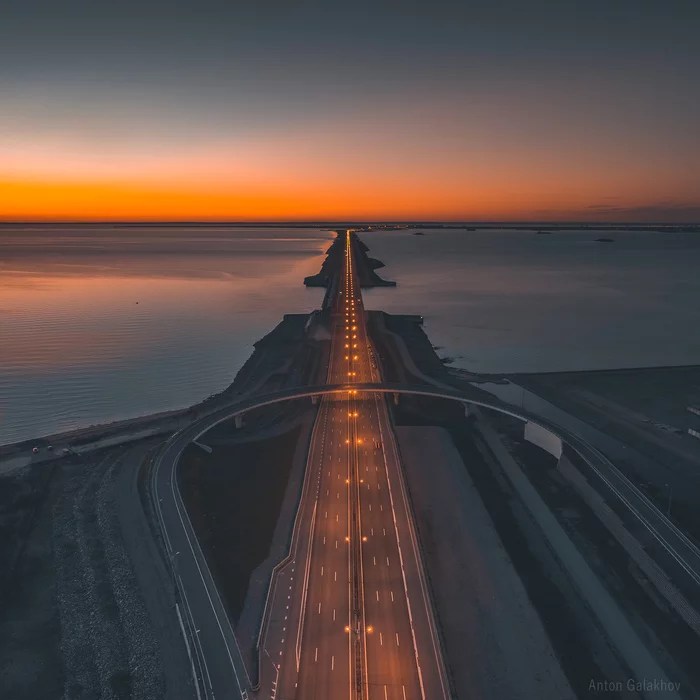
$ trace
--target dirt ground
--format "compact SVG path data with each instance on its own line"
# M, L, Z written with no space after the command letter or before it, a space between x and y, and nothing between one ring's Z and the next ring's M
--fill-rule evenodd
M287 432L261 440L229 444L214 444L210 454L195 445L190 445L183 453L178 471L181 492L192 523L228 611L230 619L236 624L242 612L251 574L268 555L282 504L301 427L297 426Z
M606 679L624 683L629 673L619 662L569 578L553 555L541 532L531 519L490 454L479 441L460 407L440 399L402 398L398 407L391 407L398 426L441 426L447 429L475 490L474 497L480 499L500 543L524 589L530 604L539 618L557 661L576 696L583 699L593 697L588 690L591 679ZM422 544L433 559L440 556L441 549L432 539L437 526L424 508L419 517L419 533ZM459 634L452 633L452 643L447 652L458 674L463 672L459 667L465 657L459 648L468 641L469 629ZM492 634L490 645L494 654L481 670L484 675L497 668L498 647ZM442 608L447 632L451 624L449 600L437 603L438 611ZM471 556L459 564L464 568L483 567L483 563ZM499 680L501 690L508 695L508 674L504 670ZM606 692L605 697L638 697L626 693ZM429 563L429 571L439 571L441 566ZM483 624L484 620L477 615L472 625ZM471 697L469 689L458 696Z
M459 698L528 699L534 697L555 700L574 697L542 624L510 559L507 555L465 466L447 431L442 428L410 426L396 429L419 526L421 539L438 610L455 687Z

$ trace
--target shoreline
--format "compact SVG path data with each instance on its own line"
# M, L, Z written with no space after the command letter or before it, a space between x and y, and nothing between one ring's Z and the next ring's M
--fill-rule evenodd
M550 222L546 221L502 222L495 221L455 222L406 221L400 222L335 221L327 222L276 222L255 221L251 222L221 221L121 221L98 220L94 221L0 221L0 230L22 227L29 228L83 227L133 228L283 228L310 228L322 230L335 230L339 228L351 228L358 232L414 228L451 229L462 229L466 227L471 230L480 229L557 230L604 230L662 232L687 232L700 233L700 224L693 222L651 222L647 223L633 222Z
M253 351L229 385L199 402L186 407L137 416L45 435L0 445L0 476L32 464L36 465L62 458L69 454L80 454L107 446L118 445L156 435L178 431L182 420L192 420L210 411L215 410L245 393L254 390L280 373L287 371L285 355L290 342L295 342L304 335L304 328L315 314L285 314L282 320L268 333L253 344ZM41 451L37 454L32 453L32 447L39 447ZM46 449L48 445L54 447L53 452ZM70 453L63 453L63 449L68 449ZM100 444L109 441L109 445Z
M214 408L213 403L232 390L237 379L246 366L244 365L236 376L233 382L223 389L200 402L181 408L146 414L39 436L21 441L0 444L0 461L11 458L22 452L35 446L42 448L52 444L66 442L76 446L100 441L117 435L123 432L151 429L164 431L168 429L167 424L185 417L200 409ZM667 371L679 371L697 369L700 365L667 365L584 370L571 370L551 372L521 373L483 374L460 368L443 365L447 372L454 379L476 383L504 383L503 379L515 384L540 377L563 378L569 375L587 376L592 375L608 375L662 370ZM400 321L411 320L414 315L381 313L390 318ZM57 452L54 457L60 456Z

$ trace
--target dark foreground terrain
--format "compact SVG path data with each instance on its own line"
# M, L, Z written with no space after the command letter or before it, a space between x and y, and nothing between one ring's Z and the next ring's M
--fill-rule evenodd
M167 688L169 697L188 697L189 687L184 646L177 643L178 630L170 628L162 605L169 597L167 573L154 561L148 525L135 493L139 466L153 445L146 443L128 449L103 452L84 460L58 460L40 470L25 470L4 478L0 496L2 559L2 606L0 617L0 697L21 700L44 698L164 698L167 674L176 687ZM143 591L146 577L149 590L145 597ZM154 606L154 592L162 599ZM135 561L140 567L139 576L135 571Z

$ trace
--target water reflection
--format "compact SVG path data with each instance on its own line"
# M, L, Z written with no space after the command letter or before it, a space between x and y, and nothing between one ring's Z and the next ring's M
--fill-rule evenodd
M321 291L305 289L302 277L317 272L332 236L329 232L297 230L266 232L218 232L215 237L177 230L170 239L162 230L143 239L113 231L92 231L31 231L25 240L17 233L0 233L0 442L10 442L56 431L185 406L227 386L252 350L252 344L270 330L286 313L309 312L320 305Z

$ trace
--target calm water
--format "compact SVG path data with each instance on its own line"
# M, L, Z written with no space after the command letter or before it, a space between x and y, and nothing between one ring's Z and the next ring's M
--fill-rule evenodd
M252 352L252 344L277 324L285 313L308 312L321 305L322 291L305 289L302 277L317 272L333 234L328 232L296 229L244 230L56 230L48 232L26 231L0 232L0 444L63 430L186 406L226 387Z
M52 231L0 231L0 444L62 430L186 406L226 387L252 351L252 343L276 325L284 313L307 312L321 305L322 291L305 289L302 278L317 271L333 234L314 230L56 229ZM594 243L600 233L580 232L539 236L527 231L475 231L428 231L424 237L402 232L364 234L372 255L386 261L385 277L398 280L398 288L366 291L367 308L424 315L431 340L459 366L483 372L535 371L700 363L700 235L612 232L615 243Z
M379 273L398 282L398 287L373 290L365 295L366 307L399 313L419 313L425 317L425 329L441 355L455 358L454 365L482 372L531 372L690 364L700 364L700 235L620 232L564 232L541 236L529 231L446 231L421 229L427 235L418 237L406 232L376 232L363 236L373 255L388 265ZM613 243L594 242L600 236L615 238Z

